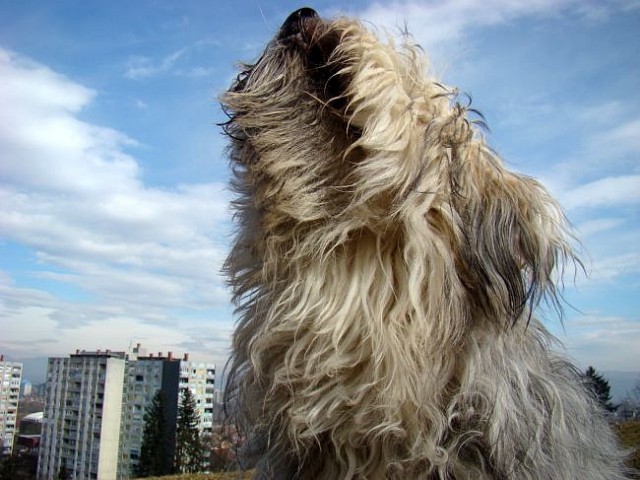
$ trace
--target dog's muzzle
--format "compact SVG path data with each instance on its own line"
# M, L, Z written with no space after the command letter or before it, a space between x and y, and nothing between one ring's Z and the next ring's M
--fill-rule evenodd
M277 37L280 41L292 39L297 37L300 35L304 36L306 22L317 20L319 16L316 11L311 8L305 7L290 14L281 27Z

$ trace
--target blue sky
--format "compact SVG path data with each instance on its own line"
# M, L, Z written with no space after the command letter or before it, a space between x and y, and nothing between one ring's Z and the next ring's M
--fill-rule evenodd
M137 341L157 351L190 352L194 358L224 363L234 322L228 293L218 272L231 237L227 162L224 155L225 140L216 124L224 120L216 99L235 77L237 62L254 60L290 11L302 6L289 2L138 1L134 2L24 1L0 3L0 352L16 360L67 354L78 348L123 350ZM433 70L444 82L470 94L490 126L488 141L513 169L540 178L561 201L583 244L584 259L589 275L566 278L564 325L552 313L545 322L582 368L592 364L599 370L640 371L640 1L496 0L489 2L452 1L392 2L312 2L321 15L353 14L394 35L404 23L430 56Z

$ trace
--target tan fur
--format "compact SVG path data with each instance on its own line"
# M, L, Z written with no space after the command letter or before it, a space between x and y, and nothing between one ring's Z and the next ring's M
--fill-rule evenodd
M225 128L230 137L238 230L226 267L240 319L234 336L227 404L248 436L245 458L258 464L257 478L344 479L420 478L461 479L624 479L620 452L603 416L585 391L574 368L551 349L554 340L532 313L541 299L557 305L554 276L565 260L573 258L563 213L544 188L533 179L508 171L495 153L486 146L469 110L453 92L426 74L425 58L417 46L384 42L355 20L300 19L296 35L278 35L255 65L248 66L222 101L231 118Z

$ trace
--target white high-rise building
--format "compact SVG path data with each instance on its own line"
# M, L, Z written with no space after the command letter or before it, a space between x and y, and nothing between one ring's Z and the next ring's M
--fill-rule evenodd
M12 453L14 438L16 431L17 414L22 371L23 363L5 361L4 355L0 355L0 456Z
M71 478L86 479L115 480L117 473L120 426L126 357L124 352L107 352L77 352L68 358L50 358L48 363L46 397L37 474L37 479L56 479L62 470L66 470Z

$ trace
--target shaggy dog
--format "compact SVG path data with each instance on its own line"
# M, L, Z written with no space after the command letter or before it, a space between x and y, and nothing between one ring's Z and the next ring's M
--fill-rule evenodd
M248 66L221 100L231 120L224 127L229 136L239 230L225 267L240 317L234 336L227 401L248 439L244 455L257 463L256 478L336 479L624 479L621 454L603 416L583 387L577 370L551 349L555 341L531 312L542 299L557 306L555 270L573 256L562 210L537 181L506 170L500 159L483 141L473 119L480 116L458 100L454 92L425 75L424 55L416 45L384 43L359 22L348 19L325 21L308 7L292 13L255 65Z

